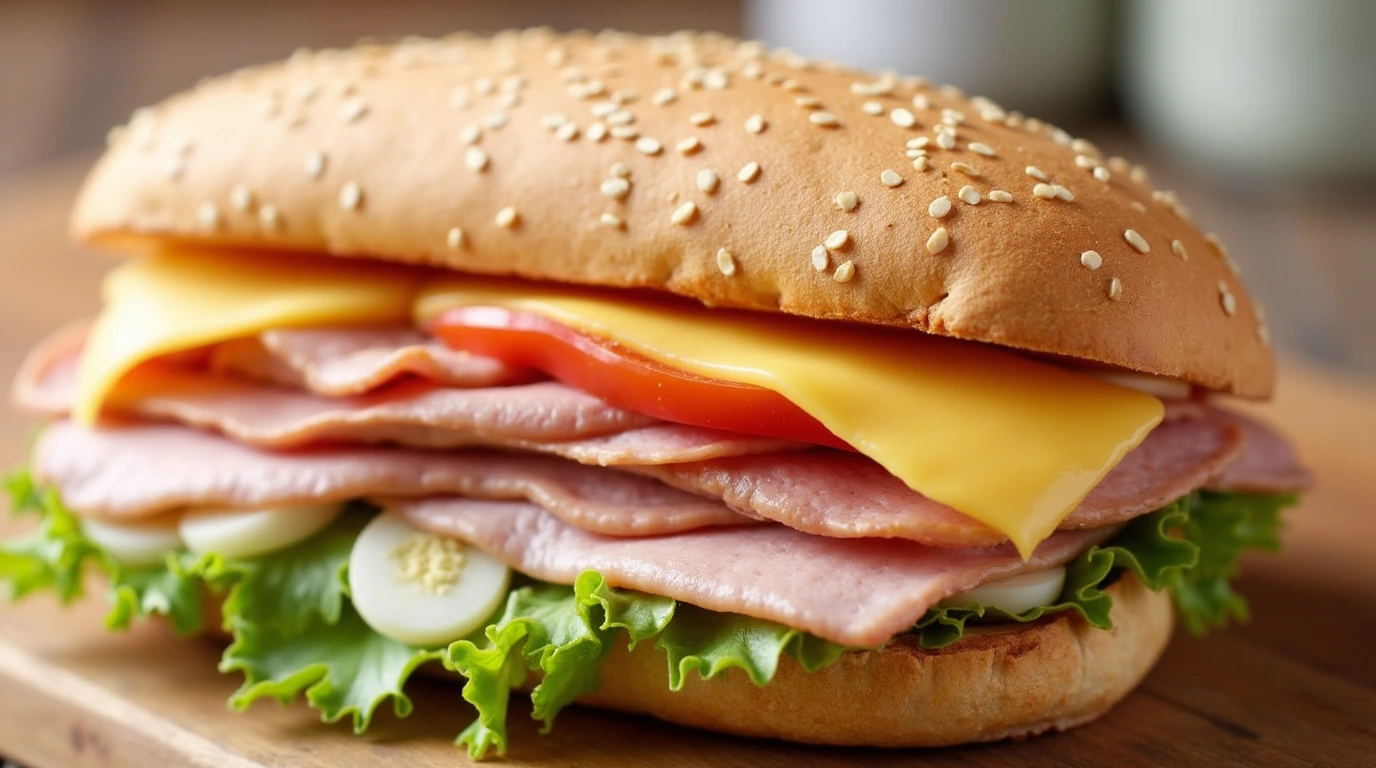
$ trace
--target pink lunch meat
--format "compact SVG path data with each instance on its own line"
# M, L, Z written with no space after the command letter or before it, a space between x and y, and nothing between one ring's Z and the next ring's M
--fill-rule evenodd
M218 436L175 425L139 425L91 430L60 421L46 429L34 449L31 468L39 482L59 490L65 504L81 514L117 518L134 518L186 507L259 508L269 506L348 500L365 496L420 496L454 494L491 499L519 499L536 503L577 527L609 536L657 535L706 526L729 526L755 523L714 501L686 493L651 480L545 456L459 451L442 452L370 447L335 447L276 453L245 446Z
M614 585L669 597L715 611L735 613L778 622L839 643L864 647L878 646L912 626L935 602L988 581L1062 564L1116 532L1117 528L1059 532L1044 542L1025 563L1011 546L980 549L942 549L894 539L837 539L808 535L777 525L730 529L703 529L669 536L621 539L587 533L528 503L435 498L390 504L415 525L438 534L466 540L523 573L554 583L571 584L581 570L598 570Z

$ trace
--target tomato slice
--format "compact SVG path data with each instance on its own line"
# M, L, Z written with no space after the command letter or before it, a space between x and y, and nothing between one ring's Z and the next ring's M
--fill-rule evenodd
M672 422L760 436L783 438L840 448L850 448L815 419L782 395L761 387L699 376L644 357L608 340L589 335L538 314L487 306L455 308L441 313L430 323L430 331L450 347L498 359L512 365L536 369L562 382L602 398L612 404Z

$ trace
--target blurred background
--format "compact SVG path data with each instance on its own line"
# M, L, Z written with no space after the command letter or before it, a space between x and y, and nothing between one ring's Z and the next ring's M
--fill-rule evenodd
M1376 373L1376 42L1376 3L1369 0L704 0L668 3L627 0L526 0L500 3L458 0L241 0L215 3L190 0L0 0L0 245L0 272L6 280L46 255L17 252L30 244L60 242L66 201L112 125L124 121L133 109L193 84L204 75L286 56L296 47L345 45L363 36L389 37L546 24L560 30L613 27L646 33L696 28L761 38L799 53L927 76L1049 120L1152 169L1155 186L1178 191L1205 229L1220 232L1268 312L1276 342L1288 352L1366 377ZM44 313L43 287L36 287L30 307L0 307L0 322L23 315L27 326ZM74 249L53 258L90 259Z

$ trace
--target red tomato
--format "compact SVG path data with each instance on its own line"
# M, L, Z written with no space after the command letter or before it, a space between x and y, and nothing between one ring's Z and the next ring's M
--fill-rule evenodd
M615 343L580 332L536 313L492 307L464 307L443 312L430 323L430 331L449 346L540 371L560 381L597 396L613 404L668 421L754 435L784 438L841 448L849 447L806 412L778 393L756 386L704 377L667 366L626 349Z

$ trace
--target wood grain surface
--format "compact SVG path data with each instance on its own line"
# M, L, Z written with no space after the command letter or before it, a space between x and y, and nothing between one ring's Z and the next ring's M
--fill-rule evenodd
M759 766L898 765L962 766L1211 765L1376 765L1376 529L1376 385L1347 379L1287 360L1278 402L1256 410L1288 432L1319 476L1319 487L1290 515L1284 554L1248 558L1241 587L1253 600L1253 622L1200 640L1181 634L1144 685L1100 721L1076 731L1022 742L923 752L822 749L698 733L645 719L574 708L561 715L553 734L541 737L520 708L513 715L511 766L686 766L740 764ZM472 717L456 687L422 679L412 686L417 714L403 721L384 713L366 737L354 737L345 725L323 726L305 706L258 705L245 715L232 715L224 704L237 682L214 672L220 648L212 641L179 641L160 625L148 624L122 636L102 632L99 599L62 612L50 597L0 608L0 752L34 768L145 768L149 766L432 766L466 764L450 740ZM0 183L0 374L8 378L26 348L47 330L96 309L98 279L111 262L68 245L64 237L66 208L89 158L78 158ZM0 464L19 462L32 423L0 408Z

